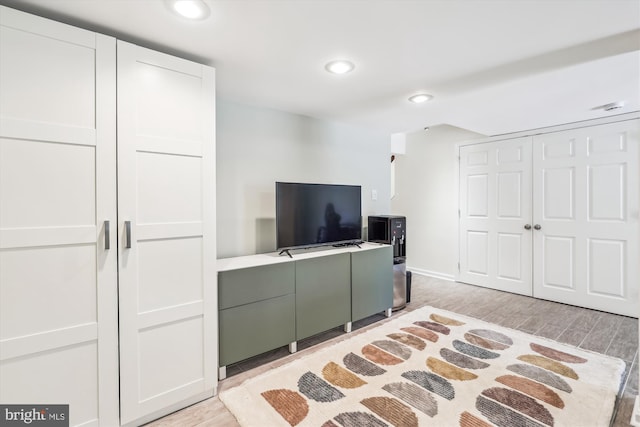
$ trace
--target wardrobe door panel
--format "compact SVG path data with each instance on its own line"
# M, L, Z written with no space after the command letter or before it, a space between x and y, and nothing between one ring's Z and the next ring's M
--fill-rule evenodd
M70 426L117 426L117 412L111 416L113 424L104 421L104 415L100 413L99 393L101 387L96 373L99 368L98 345L94 340L80 340L78 344L61 347L50 352L46 351L37 352L27 357L15 357L3 363L2 382L12 386L3 391L3 398L5 393L22 397L17 401L11 400L10 403L23 404L58 404L69 403ZM58 337L68 342L69 337ZM9 403L3 399L3 404Z
M135 71L139 78L136 90L138 97L138 115L136 119L136 131L138 135L189 142L196 144L201 143L201 113L198 109L201 98L201 81L199 65L193 64L192 69L183 71L174 69L159 67L155 64L145 63L143 58L135 64ZM176 64L178 68L184 68L184 64Z
M203 347L203 325L198 316L184 318L161 327L151 327L142 329L139 336L140 342L140 398L142 402L151 401L159 394L164 394L168 390L184 387L185 384L198 383L203 377L204 356ZM166 369L169 365L172 369Z
M201 222L203 218L202 205L203 190L202 173L202 157L195 157L155 153L139 152L137 156L137 190L138 194L137 219L142 224Z
M64 144L41 141L10 139L3 138L0 144L0 189L3 195L3 203L0 209L3 220L3 225L9 228L42 227L72 227L80 224L95 225L96 211L96 204L86 202L96 199L96 186L95 143L90 145ZM29 209L25 209L25 197L29 197Z
M119 239L121 410L121 421L125 424L140 424L212 395L216 385L217 351L217 295L215 261L215 221L214 72L211 68L118 41L118 183Z
M201 301L203 297L202 283L203 279L202 240L195 238L187 238L185 239L150 240L139 242L138 247L139 300L139 307L142 312L150 311L173 305L187 304L193 301ZM180 292L176 292L174 288L176 283L180 283ZM181 258L181 262L174 261Z
M0 379L0 402L7 404L69 404L71 426L118 425L117 253L107 247L116 243L115 230L107 233L106 221L115 225L115 40L110 38L0 6L0 180Z
M95 129L95 34L72 28L67 34L62 34L42 28L33 32L25 31L14 21L2 26L0 33L0 44L3 53L2 74L0 89L0 111L3 118L56 124L62 126L73 126L91 129Z
M97 307L96 254L95 245L87 244L75 244L71 245L48 245L44 247L29 247L20 249L0 251L0 260L2 267L0 278L3 284L3 294L12 297L0 299L0 309L3 313L0 325L0 332L3 337L21 337L48 331L73 328L78 325L95 324L97 317ZM68 301L79 302L74 305Z

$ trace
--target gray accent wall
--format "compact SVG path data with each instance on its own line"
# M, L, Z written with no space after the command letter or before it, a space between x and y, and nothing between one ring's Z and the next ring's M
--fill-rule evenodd
M362 185L363 238L366 236L367 215L389 214L390 210L390 135L377 131L269 109L249 106L217 99L217 254L221 258L271 252L276 249L275 219L275 181ZM377 200L372 200L372 189L377 191Z

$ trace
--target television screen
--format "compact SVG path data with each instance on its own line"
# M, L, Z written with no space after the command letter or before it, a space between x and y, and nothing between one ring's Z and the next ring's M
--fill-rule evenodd
M300 247L308 247L360 241L362 236L361 213L361 187L352 185L313 184L276 182L276 223L277 245L278 250Z

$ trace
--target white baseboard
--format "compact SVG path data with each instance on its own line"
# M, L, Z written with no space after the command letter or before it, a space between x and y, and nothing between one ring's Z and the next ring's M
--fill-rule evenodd
M636 427L640 427L640 396L636 396L636 398L631 418L630 423L630 425Z
M412 273L427 276L444 280L449 281L455 281L454 275L446 274L444 273L431 271L417 268L411 266L407 266L407 270L410 270Z

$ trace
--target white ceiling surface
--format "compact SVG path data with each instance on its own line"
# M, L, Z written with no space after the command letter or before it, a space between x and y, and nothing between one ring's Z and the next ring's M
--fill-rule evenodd
M212 12L206 21L189 22L172 14L163 0L0 0L3 4L89 28L156 49L192 58L217 67L217 95L231 101L380 129L390 133L415 131L426 126L448 124L490 136L640 110L640 0L302 0L205 0ZM357 68L346 76L329 75L324 69L325 62L341 57L355 62ZM422 91L435 95L435 100L415 106L406 100L411 94ZM607 112L593 108L615 101L625 101L625 108Z

